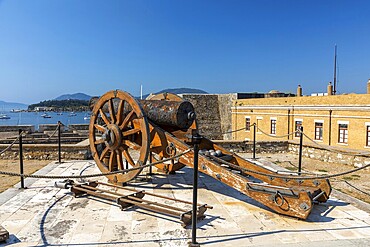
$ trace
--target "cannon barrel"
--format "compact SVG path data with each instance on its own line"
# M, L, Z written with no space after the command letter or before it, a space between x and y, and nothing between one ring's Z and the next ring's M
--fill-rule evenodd
M138 100L147 118L155 124L161 126L168 126L175 127L179 129L188 129L192 124L195 119L195 113L193 105L188 101L177 101L155 100ZM92 110L99 97L94 97L90 99L89 106L91 110ZM120 99L113 99L113 106L116 113L117 111ZM109 113L108 104L107 103L102 108L104 112ZM126 103L124 109L124 114L127 114L129 110Z

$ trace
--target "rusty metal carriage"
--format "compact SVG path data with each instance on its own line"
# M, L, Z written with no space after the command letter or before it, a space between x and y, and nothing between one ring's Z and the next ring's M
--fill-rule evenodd
M101 98L93 98L90 103L92 111L89 129L89 137L92 154L100 170L104 173L123 170L134 167L140 168L125 172L107 175L109 181L116 184L129 182L138 176L142 171L141 167L148 162L160 161L166 158L171 158L176 154L186 152L181 156L156 165L158 169L166 174L175 172L185 166L194 167L194 155L192 137L198 133L195 111L191 103L183 100L178 96L170 94L153 95L150 99L138 101L127 92L117 90L106 92ZM281 171L274 165L262 160L244 159L216 144L204 136L200 141L199 146L201 150L207 150L199 153L199 171L212 177L261 203L277 213L303 219L307 218L316 202L324 202L328 199L331 192L331 187L328 179L300 179L297 173Z

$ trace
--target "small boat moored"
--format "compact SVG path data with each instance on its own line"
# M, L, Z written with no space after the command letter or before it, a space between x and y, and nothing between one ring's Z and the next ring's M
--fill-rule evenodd
M10 119L10 117L8 115L4 114L0 114L0 119Z
M46 118L51 118L51 116L45 113L46 114L42 114L41 117Z

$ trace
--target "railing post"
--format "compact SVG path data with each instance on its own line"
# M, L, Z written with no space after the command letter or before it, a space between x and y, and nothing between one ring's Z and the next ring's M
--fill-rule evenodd
M58 162L61 163L61 123L62 122L58 121Z
M300 126L300 139L299 154L298 172L298 175L301 175L302 158L302 154L303 140L303 126Z
M149 155L149 163L153 162L152 161L152 153L150 150ZM153 175L152 170L152 166L149 166L149 175L152 176Z
M20 169L20 174L23 174L24 173L23 160L23 154L22 137L22 133L23 133L22 129L19 129L19 153ZM21 176L21 188L23 189L25 188L24 183L24 178L25 177Z
M194 159L193 188L193 197L192 218L192 240L189 244L189 247L194 247L201 246L196 242L196 238L197 218L197 199L198 179L198 163L199 145L202 137L197 133L194 133L192 137L192 141L194 145Z
M253 127L253 131L254 129L253 134L253 159L256 159L256 125L254 122Z

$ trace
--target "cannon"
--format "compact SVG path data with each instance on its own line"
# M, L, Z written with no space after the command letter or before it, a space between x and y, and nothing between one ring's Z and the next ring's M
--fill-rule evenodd
M114 90L106 93L99 98L93 98L90 103L92 112L90 121L89 132L90 149L98 167L104 173L125 170L126 172L105 175L111 183L125 183L137 177L142 171L141 167L148 162L160 161L165 158L171 158L176 154L191 150L180 157L174 158L169 162L163 162L156 167L165 173L173 173L185 166L192 168L194 163L194 157L192 137L198 133L195 111L191 103L175 95L166 93L152 96L148 99L139 101L126 92L118 90ZM214 154L204 151L199 153L199 171L241 192L268 207L277 213L306 220L316 202L326 202L332 190L328 179L299 179L299 175L293 172L280 170L276 165L260 159L244 159L216 144L203 136L198 147L202 150L212 150ZM132 167L139 169L126 171Z

